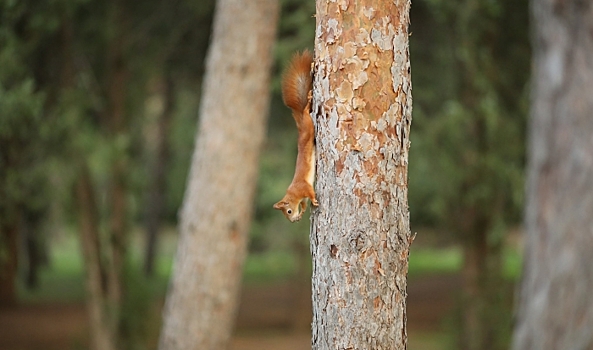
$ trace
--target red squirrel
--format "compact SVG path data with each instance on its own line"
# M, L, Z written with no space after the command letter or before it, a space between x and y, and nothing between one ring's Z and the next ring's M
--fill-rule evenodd
M299 221L307 207L306 198L310 198L312 206L318 206L313 185L315 174L315 164L314 125L310 113L312 93L312 81L311 70L313 59L311 53L306 50L301 54L296 53L292 59L282 78L282 92L284 104L290 108L298 130L298 152L294 177L283 198L272 207L282 211L287 219L292 222Z

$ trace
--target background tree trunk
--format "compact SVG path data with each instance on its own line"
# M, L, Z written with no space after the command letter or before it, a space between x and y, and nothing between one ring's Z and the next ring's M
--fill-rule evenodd
M166 69L163 78L163 90L164 107L158 118L156 139L155 154L152 168L150 173L151 177L151 184L148 195L146 215L146 247L144 265L145 274L148 276L153 276L156 255L158 236L161 226L166 199L166 172L168 164L169 154L169 137L173 116L175 93L173 78L170 69Z
M87 307L90 329L90 348L94 350L116 350L115 325L111 322L106 305L106 294L107 290L106 275L101 259L101 249L99 227L99 221L94 190L88 169L83 161L76 186L76 194L79 213L79 221L83 257L85 262L87 297Z
M172 280L166 302L159 349L184 349L217 350L226 348L230 337L238 299L243 263L246 252L248 230L251 218L258 168L258 159L264 134L269 103L269 80L278 14L278 2L274 0L243 1L239 0L219 0L216 8L213 37L207 63L198 134L180 220L180 238Z
M409 1L388 2L368 0L342 3L317 0L317 25L315 49L316 63L314 94L314 111L317 115L317 192L320 205L312 217L311 246L313 257L313 349L405 349L407 340L406 325L406 293L409 247L411 240L407 194L407 172L412 102L408 43Z
M23 245L22 257L26 262L26 267L23 276L23 280L26 287L31 290L39 288L39 271L41 267L48 264L48 255L46 242L47 230L45 230L46 224L45 218L47 209L43 208L39 208L25 207L22 214L23 218L21 226L21 241Z
M590 95L593 90L593 2L570 0L565 1L535 0L532 3L533 29L533 79L527 186L527 199L525 215L526 234L524 266L513 349L593 349L593 244L593 100Z
M17 302L16 293L16 280L18 261L18 245L19 219L14 219L11 223L0 222L0 253L2 253L0 260L0 307L13 305Z
M128 231L128 222L129 216L127 198L129 194L127 179L129 171L129 146L124 141L128 135L129 113L125 110L128 99L129 75L128 66L125 56L125 42L127 25L123 5L119 0L113 0L107 5L108 13L106 20L110 29L106 35L104 51L105 58L104 91L105 104L97 111L100 116L100 124L105 136L114 146L107 170L109 182L107 186L107 195L104 202L97 195L103 188L97 185L89 161L89 151L77 145L74 153L78 161L78 171L75 189L82 249L86 274L87 306L90 328L90 348L94 350L114 350L124 346L126 329L121 316L125 293L124 272ZM75 59L76 55L73 28L67 20L63 27L62 42L65 59L61 71L62 89L75 89L78 81ZM105 226L102 221L102 212L107 213Z
M124 279L123 275L128 237L127 173L128 151L128 145L118 145L119 148L112 161L110 172L109 205L109 243L106 249L110 257L106 267L108 288L107 292L109 307L112 313L112 322L116 324L119 320L119 315L124 296ZM124 54L126 24L126 15L123 8L123 4L118 0L113 0L110 6L110 14L109 19L114 32L109 38L107 50L107 105L103 119L103 124L116 145L123 138L128 136L128 122L129 116L126 112L129 73Z

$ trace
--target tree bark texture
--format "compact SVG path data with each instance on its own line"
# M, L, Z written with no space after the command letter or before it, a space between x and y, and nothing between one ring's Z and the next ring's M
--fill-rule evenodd
M589 1L568 0L564 1L544 0L533 0L531 6L533 21L533 74L527 187L525 219L526 231L524 267L519 300L518 315L513 344L513 349L593 349L593 198L593 58L593 3Z
M408 184L407 180L409 141L412 105L408 37L410 1L340 1L318 0L315 50L314 111L317 127L317 193L320 206L313 214L310 239L313 258L313 349L405 349L407 341L406 324L406 293L409 248L411 241L407 195Z
M184 349L217 350L227 348L236 312L243 263L246 252L248 230L251 218L257 175L259 154L264 136L269 103L269 82L272 59L272 46L274 42L279 8L277 0L244 1L240 0L219 0L215 13L213 39L208 56L200 114L201 118L188 183L180 216L180 239L171 283L166 302L159 349Z

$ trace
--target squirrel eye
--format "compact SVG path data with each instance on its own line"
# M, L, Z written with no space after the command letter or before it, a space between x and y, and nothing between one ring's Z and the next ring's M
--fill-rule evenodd
M292 210L290 209L288 209L287 212L289 215L292 214Z

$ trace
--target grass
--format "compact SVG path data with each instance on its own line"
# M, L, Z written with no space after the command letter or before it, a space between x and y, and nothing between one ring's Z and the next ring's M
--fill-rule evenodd
M408 330L408 348L411 349L436 350L449 349L449 345L453 343L452 335L448 333L444 332L428 332L424 331Z
M442 248L432 248L416 247L412 246L409 261L409 276L413 277L430 274L455 273L459 272L462 266L463 261L461 248L457 246L453 246ZM516 249L508 247L503 250L503 274L505 278L515 281L519 279L521 271L522 263L521 253Z
M462 263L461 250L457 247L449 247L436 249L434 248L416 248L412 246L409 259L409 269L408 273L410 277L414 277L429 274L454 273L459 271Z

